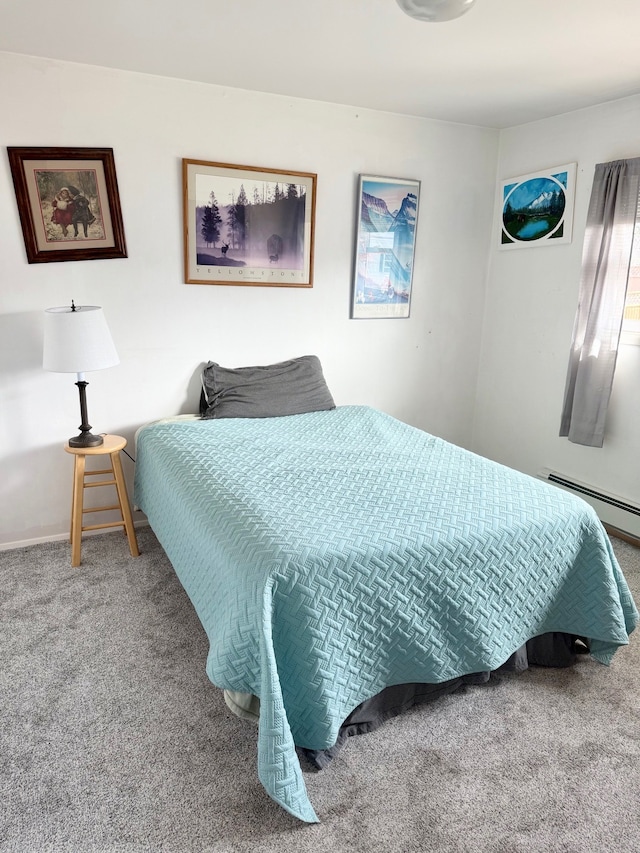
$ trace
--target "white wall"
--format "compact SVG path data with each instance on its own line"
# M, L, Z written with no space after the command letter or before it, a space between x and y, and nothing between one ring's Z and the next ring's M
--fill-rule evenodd
M71 302L103 305L122 362L118 367L88 375L89 416L95 431L121 434L131 440L138 425L160 416L195 409L198 397L196 370L209 358L229 366L265 363L308 353L318 353L337 404L368 403L459 444L470 444L494 189L498 133L488 130L129 73L0 53L0 146L94 146L114 149L129 257L124 259L28 265L26 259L6 151L0 162L0 545L60 535L68 529L72 458L62 448L80 421L74 376L45 373L40 365L43 309ZM183 284L181 185L182 157L318 173L314 289L196 286ZM412 308L409 320L351 321L349 313L357 176L362 172L422 180ZM132 464L123 459L131 485Z
M474 450L532 475L548 467L636 503L640 502L640 392L640 347L623 346L620 352L607 423L606 441L602 449L582 447L558 436L567 364L578 294L583 236L595 164L640 155L640 97L634 97L502 131L497 181L572 162L578 163L573 243L500 252L494 231L489 273L474 432ZM604 519L619 525L628 524L632 519L611 515Z

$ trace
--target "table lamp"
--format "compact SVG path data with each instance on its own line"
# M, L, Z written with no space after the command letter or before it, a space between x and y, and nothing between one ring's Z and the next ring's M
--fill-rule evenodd
M81 419L80 434L69 439L69 447L95 447L103 444L102 435L92 435L87 413L85 373L114 366L120 363L102 308L97 306L75 306L73 299L70 307L54 307L45 310L43 361L43 369L54 372L76 373L80 399Z

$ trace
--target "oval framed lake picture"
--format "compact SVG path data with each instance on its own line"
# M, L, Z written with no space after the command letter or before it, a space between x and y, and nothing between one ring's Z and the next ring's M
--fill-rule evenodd
M576 162L502 181L500 188L500 247L505 249L571 243L576 172Z

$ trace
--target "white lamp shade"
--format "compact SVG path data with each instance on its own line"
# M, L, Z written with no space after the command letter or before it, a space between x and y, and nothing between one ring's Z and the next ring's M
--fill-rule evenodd
M108 368L118 364L119 360L102 308L97 306L77 306L72 307L53 307L45 310L43 365L45 370L64 373L83 373Z
M409 16L424 22L441 22L451 20L459 17L466 13L474 4L476 0L397 0L398 5Z

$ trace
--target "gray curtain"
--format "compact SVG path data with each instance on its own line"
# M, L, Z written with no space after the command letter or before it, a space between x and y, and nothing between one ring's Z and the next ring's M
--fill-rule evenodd
M565 390L560 433L574 443L602 448L606 416L614 375L622 323L640 186L640 157L600 164L596 167L585 232L578 306L575 320Z

